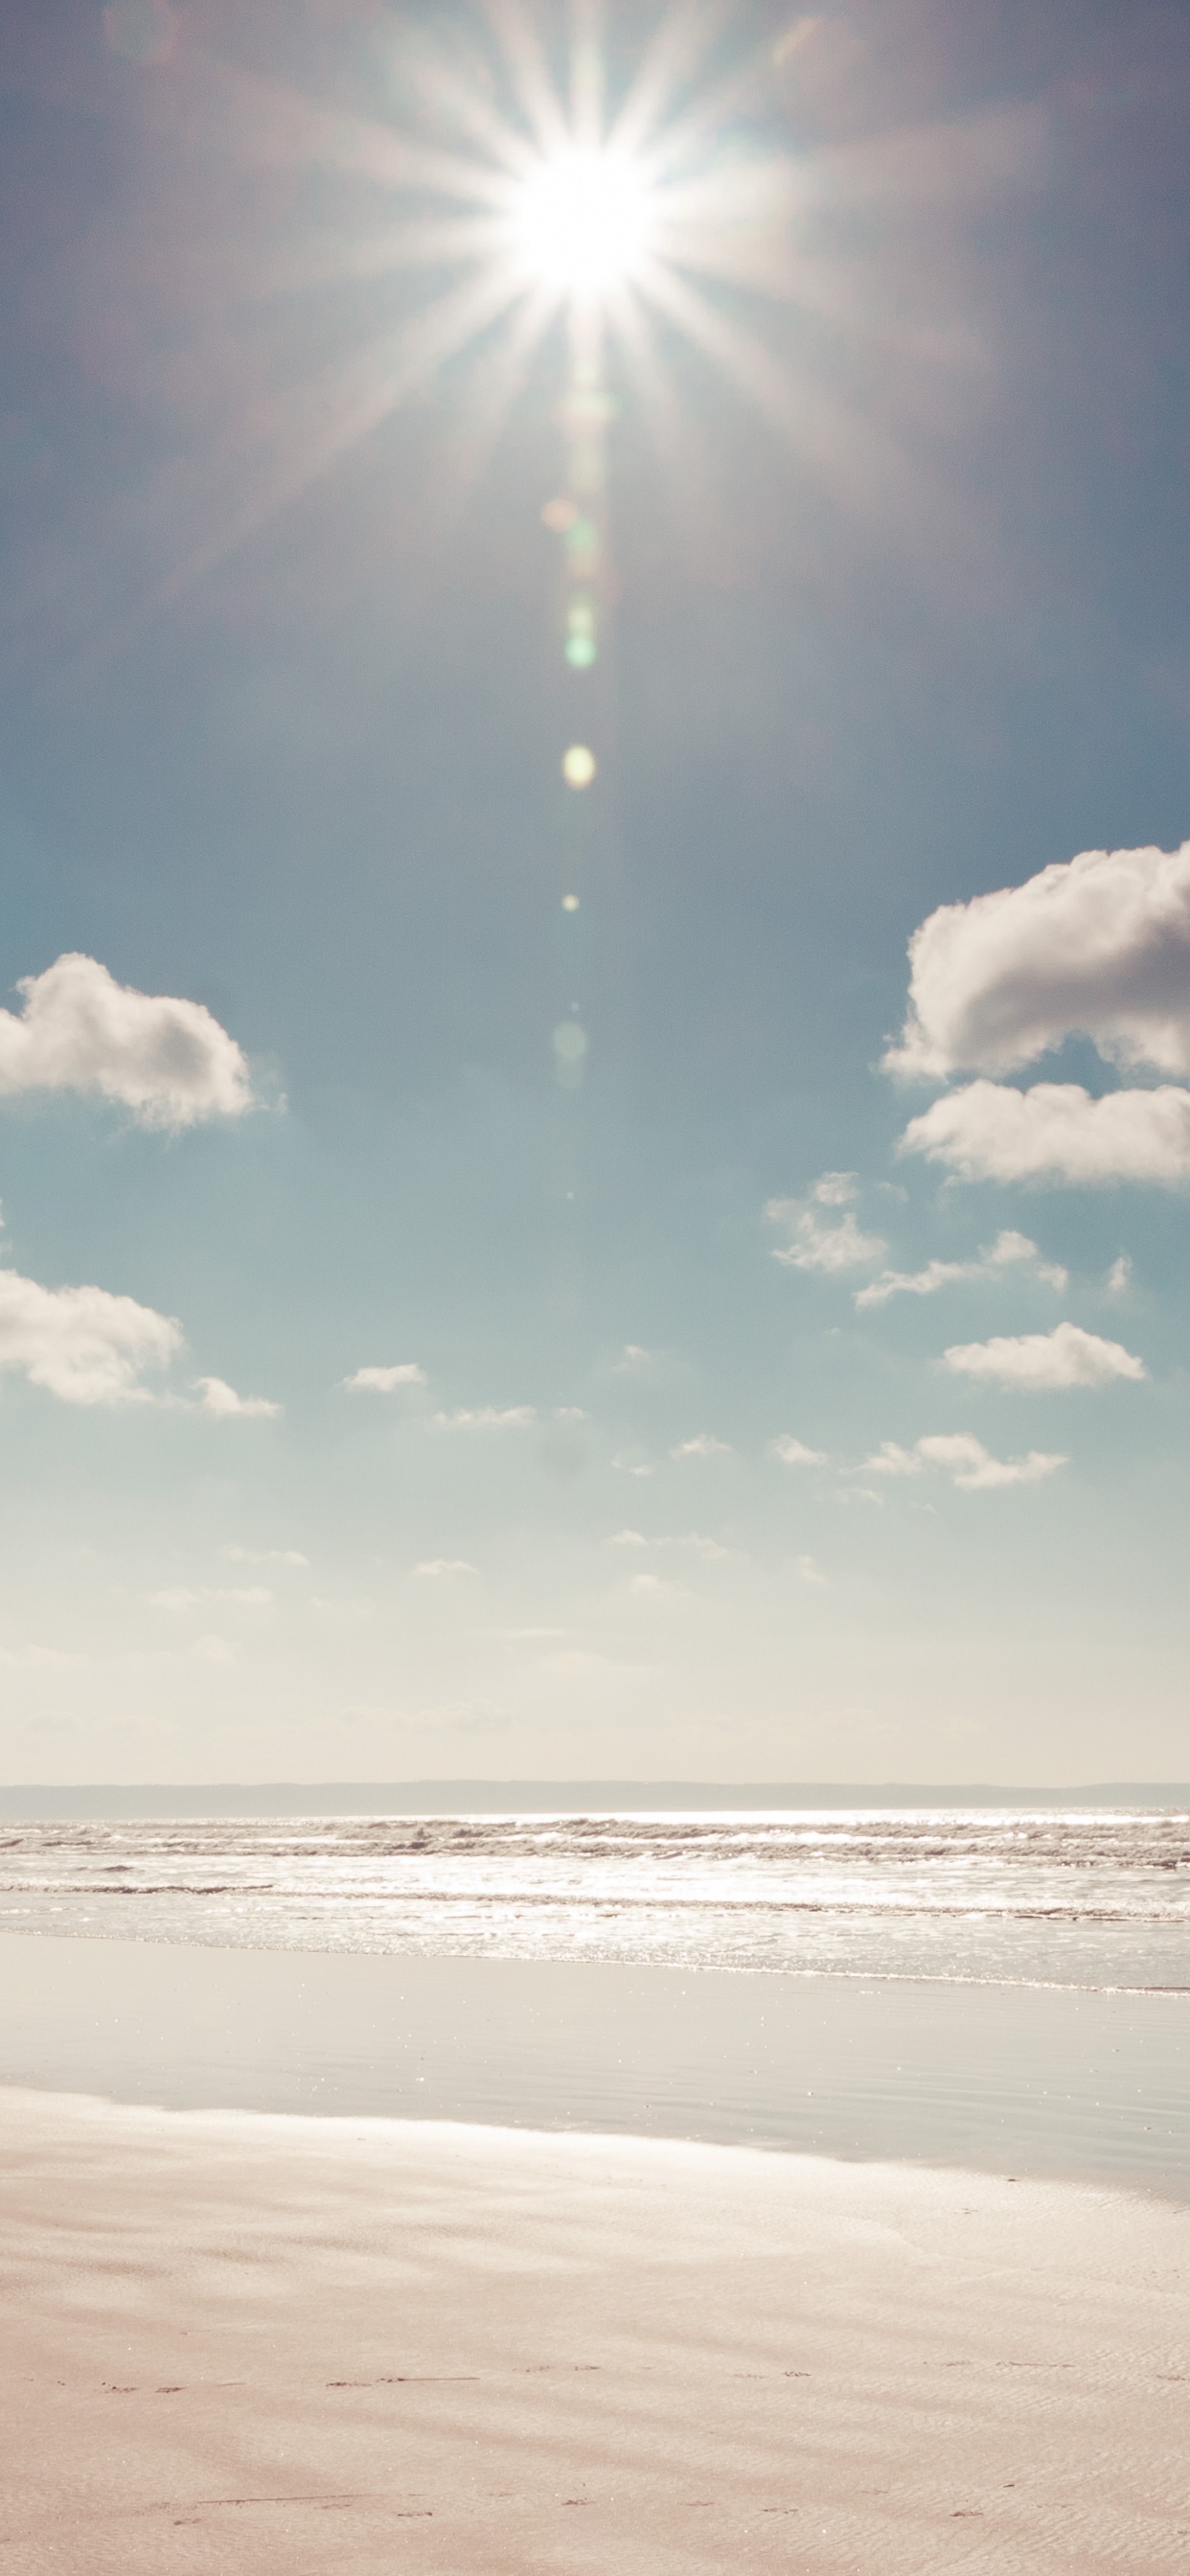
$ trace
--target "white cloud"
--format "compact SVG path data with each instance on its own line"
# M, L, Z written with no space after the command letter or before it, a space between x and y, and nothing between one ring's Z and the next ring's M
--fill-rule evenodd
M814 1586L824 1587L827 1579L811 1555L803 1554L795 1560L796 1570L802 1580Z
M710 1560L726 1560L732 1551L715 1539L697 1532L674 1534L659 1534L650 1540L634 1529L625 1529L614 1534L606 1544L637 1549L654 1548L687 1550Z
M671 1448L670 1455L673 1459L693 1458L708 1459L713 1456L729 1453L731 1445L705 1432L693 1436Z
M92 1405L154 1400L141 1382L146 1371L166 1368L182 1347L181 1325L123 1295L115 1295L93 1286L48 1289L11 1271L0 1269L0 1370L20 1370L33 1383L69 1403Z
M805 1200L771 1199L763 1209L767 1221L784 1228L790 1240L774 1250L773 1258L786 1266L827 1275L875 1263L887 1249L883 1238L863 1234L848 1203L857 1195L855 1174L830 1172L820 1176ZM828 1220L819 1212L823 1209L847 1209L847 1214Z
M629 1343L624 1345L620 1357L612 1364L613 1373L631 1376L647 1375L655 1365L658 1355L644 1346Z
M1064 1454L1031 1451L1022 1457L1002 1460L992 1456L974 1435L958 1433L923 1436L910 1450L885 1440L877 1453L863 1462L861 1472L893 1477L916 1476L933 1466L949 1474L955 1487L967 1491L1000 1489L1044 1480L1069 1461Z
M1073 1186L1102 1186L1122 1182L1152 1183L1171 1188L1190 1182L1190 1091L1167 1085L1150 1090L1122 1090L1097 1099L1075 1084L1038 1084L1023 1092L982 1079L939 1100L907 1126L897 1150L922 1155L968 1181L1033 1182Z
M925 1461L949 1473L955 1486L963 1490L981 1490L1001 1488L1043 1480L1069 1461L1063 1454L1031 1451L1024 1456L1003 1461L991 1455L979 1440L968 1434L928 1435L916 1444Z
M943 1078L962 1070L1002 1075L1020 1069L1076 1032L1087 1036L1106 1060L1126 1068L1150 1067L1168 1074L1190 1075L1190 842L1170 854L1154 848L1084 852L1067 863L1051 865L1024 883L938 909L920 926L910 942L910 1008L900 1044L886 1054L885 1068L895 1074Z
M1131 1286L1133 1277L1133 1264L1130 1256L1122 1252L1110 1267L1105 1282L1106 1293L1115 1300L1126 1295Z
M367 1391L387 1394L406 1386L423 1386L427 1383L426 1372L418 1363L407 1362L398 1364L379 1366L363 1366L340 1382L347 1391Z
M453 1430L502 1430L526 1427L536 1420L536 1409L532 1406L520 1406L501 1409L489 1405L472 1409L460 1408L451 1412L441 1411L432 1416L434 1427Z
M243 1397L225 1381L215 1376L202 1376L193 1382L201 1392L199 1409L218 1418L262 1419L279 1417L283 1410L280 1403L261 1397Z
M477 1568L466 1560L448 1560L442 1557L417 1563L413 1570L416 1576L424 1578L440 1578L476 1574Z
M19 1014L0 1010L0 1096L42 1089L96 1094L130 1109L142 1125L176 1130L217 1117L237 1117L254 1105L248 1065L241 1049L203 1005L180 998L146 995L117 983L102 963L78 953L61 955L44 973L19 981L25 1005Z
M992 1382L1014 1390L1031 1391L1097 1388L1117 1380L1142 1380L1147 1374L1143 1361L1124 1347L1065 1321L1048 1334L994 1337L984 1343L951 1346L944 1354L943 1365L952 1372Z
M782 1434L772 1439L767 1446L769 1455L789 1466L819 1466L827 1463L827 1454L811 1448L792 1435Z
M1032 1268L1043 1283L1061 1292L1068 1284L1068 1274L1063 1266L1045 1261L1034 1242L1019 1232L1003 1230L991 1246L981 1248L977 1258L966 1262L947 1262L934 1258L922 1270L909 1274L889 1270L854 1294L858 1310L884 1304L896 1294L932 1295L950 1284L994 1277L1013 1266Z

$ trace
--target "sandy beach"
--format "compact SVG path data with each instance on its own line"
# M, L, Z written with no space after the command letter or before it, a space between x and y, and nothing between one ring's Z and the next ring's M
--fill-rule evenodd
M672 2570L747 2567L813 2571L1151 2571L1188 2562L1190 2505L1184 2442L1190 2363L1190 2210L1159 2200L1056 2184L641 2139L550 2135L454 2125L142 2110L70 2096L0 2092L5 2215L3 2377L7 2459L0 2564L28 2576L63 2570L317 2576L317 2571Z

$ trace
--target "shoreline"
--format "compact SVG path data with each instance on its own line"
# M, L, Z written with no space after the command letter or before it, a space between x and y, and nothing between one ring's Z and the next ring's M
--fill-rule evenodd
M0 1936L0 2070L16 2085L187 2108L449 2120L530 2130L664 2136L877 2162L885 2160L1061 2178L1190 2198L1190 2028L1185 1995L901 1983L608 1963L249 1949L6 1932Z
M394 2565L464 2575L615 2567L627 2576L738 2566L843 2576L863 2564L900 2576L974 2564L1011 2576L1180 2564L1190 2530L1180 2439L1190 2361L1190 2211L1133 2193L892 2164L857 2164L690 2142L273 2113L147 2110L61 2095L0 2091L9 2298L0 2343L11 2463L0 2560L34 2576L74 2563L118 2576L223 2576L230 2553L260 2576L389 2574Z

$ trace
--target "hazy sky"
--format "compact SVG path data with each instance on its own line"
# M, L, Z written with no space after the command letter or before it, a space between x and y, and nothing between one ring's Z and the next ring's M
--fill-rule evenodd
M1186 1776L1190 864L1185 121L1190 21L1144 0L870 0L802 22L756 0L699 38L694 15L610 6L603 34L609 109L644 99L624 150L653 235L613 302L596 430L574 429L567 319L532 268L517 195L551 151L546 75L567 95L567 19L367 0L56 0L2 20L4 500L0 1122L0 1774L12 1780L594 1776L1052 1781ZM566 666L566 510L578 438L607 436L595 668ZM577 741L598 756L590 788L567 787L561 757Z

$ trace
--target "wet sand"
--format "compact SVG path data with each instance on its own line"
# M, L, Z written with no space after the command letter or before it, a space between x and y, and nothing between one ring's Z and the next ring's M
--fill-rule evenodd
M1156 2571L1190 2559L1185 2433L1190 2382L1190 2210L1158 2199L1056 2184L635 2138L564 2136L457 2125L152 2110L11 2090L0 2094L4 2278L2 2354L6 2466L0 2565L16 2572L296 2576L592 2570L603 2576L730 2567L922 2576L924 2571Z

